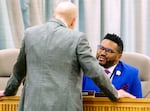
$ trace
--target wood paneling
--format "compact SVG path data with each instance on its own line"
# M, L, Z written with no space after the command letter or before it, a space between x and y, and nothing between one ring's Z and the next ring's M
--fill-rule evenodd
M98 97L88 96L84 96L83 99L83 111L150 111L150 98L143 98L137 99L123 98L121 99L116 102L114 102L110 100L106 97ZM18 96L9 96L7 97L1 97L0 100L0 111L17 111L18 103L20 99L20 97Z
M114 102L110 100L106 97L94 97L90 96L92 97L85 96L87 97L83 97L83 111L150 111L150 98L142 98L138 99L124 98L121 99L116 102Z

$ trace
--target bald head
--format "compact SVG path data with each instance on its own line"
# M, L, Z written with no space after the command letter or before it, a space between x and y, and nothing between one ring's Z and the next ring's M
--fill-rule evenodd
M55 10L54 14L54 18L59 19L64 22L67 26L69 28L73 29L75 25L77 14L77 8L73 3L69 2L62 2L60 3L59 3Z

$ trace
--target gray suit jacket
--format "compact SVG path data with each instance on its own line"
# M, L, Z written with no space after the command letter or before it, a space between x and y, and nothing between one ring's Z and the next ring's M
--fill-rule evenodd
M102 68L101 68L96 59L92 56L90 47L86 37L83 33L67 29L65 25L60 21L56 19L52 19L47 23L43 25L32 27L26 30L25 35L19 55L16 63L14 67L13 73L7 85L5 92L6 95L15 95L18 87L24 78L26 77L25 83L23 89L19 106L19 111L82 111L81 79L82 77L81 69L87 76L91 77L102 90L108 95L110 99L116 100L118 97L116 90L109 84L111 84L109 80L105 75Z

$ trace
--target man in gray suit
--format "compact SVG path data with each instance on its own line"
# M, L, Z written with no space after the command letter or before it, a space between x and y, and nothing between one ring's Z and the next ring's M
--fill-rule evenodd
M111 100L116 100L122 97L129 97L134 98L133 96L121 90L118 91L114 89L109 80L105 75L103 70L91 53L91 49L89 45L88 41L84 33L72 30L75 25L77 13L77 9L75 5L70 2L61 2L57 7L54 14L54 18L47 23L39 26L35 26L27 29L25 35L16 64L14 66L13 73L11 77L8 82L5 90L0 92L0 96L6 96L15 95L19 86L24 78L26 79L24 85L22 92L21 99L19 105L18 111L82 111L82 96L81 83L82 74L81 69L87 76L92 78L96 83Z

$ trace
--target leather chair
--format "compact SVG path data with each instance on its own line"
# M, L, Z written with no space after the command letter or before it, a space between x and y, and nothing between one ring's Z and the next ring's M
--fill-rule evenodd
M139 74L141 81L142 86L143 98L150 98L150 57L140 53L132 52L124 52L122 56L121 60L129 64L138 68L139 70Z
M6 86L8 80L11 74L12 74L13 66L16 60L19 53L19 49L15 49L16 48L12 49L4 49L0 50L0 90L4 90ZM20 96L19 95L21 94L22 86L22 84L19 88L19 89L16 95Z

